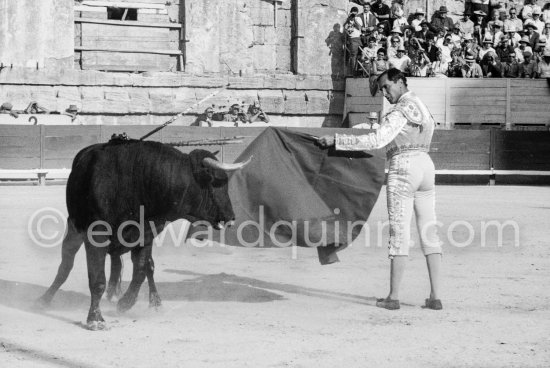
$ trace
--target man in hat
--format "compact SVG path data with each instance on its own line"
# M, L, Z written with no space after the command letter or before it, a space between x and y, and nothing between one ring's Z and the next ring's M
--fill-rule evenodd
M428 42L427 43L428 38L430 38L434 39L435 35L429 30L429 26L428 22L425 20L420 23L421 27L421 31L417 32L414 33L413 38L415 38L418 42L422 48L426 49Z
M412 19L411 24L412 29L413 27L414 32L418 32L422 30L421 24L425 19L425 13L422 8L417 8L414 14L414 19Z
M447 30L451 30L454 28L454 24L453 19L447 16L448 12L446 6L441 6L437 12L432 19L431 24L432 27L436 32L445 31L445 27Z
M521 15L521 16L524 21L531 20L533 19L533 13L536 11L541 12L541 8L536 3L537 0L525 0L525 4L522 10Z
M540 36L538 32L536 32L537 27L535 25L532 20L527 20L524 26L524 37L528 37L529 43L532 49L536 49L538 42L539 44L539 38Z
M492 38L491 38L488 34L484 40L483 39L483 44L481 49L479 52L479 56L478 54L479 59L483 60L483 59L486 54L491 52L496 54L496 52L492 46L493 42Z
M254 123L254 122L259 120L269 124L270 121L268 116L262 109L259 100L255 100L252 105L250 105L247 113L246 114L246 122L249 123Z
M515 31L521 31L523 28L523 22L519 19L517 15L518 11L515 7L511 7L509 11L509 18L504 21L504 27L506 32Z
M546 49L545 49L542 55L542 59L539 61L536 76L537 74L537 78L543 78L550 79L550 50Z
M465 11L462 18L457 22L458 26L455 25L455 27L459 28L460 32L463 36L466 34L472 34L474 29L474 24L470 19L470 13L466 11Z
M225 114L223 120L227 122L233 122L235 126L239 126L239 123L243 123L246 122L246 117L244 113L242 113L241 108L239 104L235 103L231 107L228 113Z
M530 45L529 39L527 36L523 36L519 41L519 45L514 51L518 57L520 62L521 62L521 58L519 54L523 55L526 51L530 53L531 55L533 54L533 50L531 46Z
M404 47L400 46L397 51L397 56L388 60L390 69L391 68L395 68L399 70L406 75L409 73L411 64L411 59L406 55L406 51Z
M465 78L483 78L483 72L479 64L476 63L473 55L472 55L467 54L465 58L466 63L463 65L462 70L462 77Z
M473 38L471 34L466 34L464 37L464 43L461 52L462 57L465 59L466 55L472 55L477 60L480 48L478 44L473 42Z
M523 61L519 64L520 69L519 72L519 77L522 78L527 78L532 79L536 77L537 69L537 65L536 61L532 59L532 53L529 51L524 51L522 57Z
M487 30L487 26L486 13L480 10L476 10L475 12L474 10L474 25L479 25L479 26L484 34Z

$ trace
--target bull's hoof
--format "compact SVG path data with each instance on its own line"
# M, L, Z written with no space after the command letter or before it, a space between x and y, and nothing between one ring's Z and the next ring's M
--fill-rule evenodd
M162 303L161 299L159 295L155 293L156 294L150 294L149 299L149 308L159 309L162 305Z
M89 330L94 331L107 330L107 326L105 322L106 321L88 321L86 327Z
M107 294L106 298L108 302L115 304L119 301L118 295L114 294Z
M127 297L129 296L125 295L118 301L117 306L117 311L121 313L125 312L132 308L132 307L135 303L135 298Z
M43 296L35 300L31 307L36 310L42 310L46 309L50 306L51 302L51 298L50 298L45 295L43 295Z

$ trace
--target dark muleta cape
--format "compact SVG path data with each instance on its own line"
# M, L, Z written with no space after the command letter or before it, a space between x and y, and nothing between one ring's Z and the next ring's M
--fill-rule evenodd
M267 128L246 148L236 161L243 161L253 156L252 162L243 169L232 174L229 183L229 192L236 218L235 225L225 230L222 237L215 239L229 245L252 247L285 247L293 245L304 247L317 247L320 263L327 264L339 261L336 252L344 248L358 236L364 223L368 218L377 199L384 180L385 157L381 150L369 152L346 152L323 148L317 145L315 137L301 132L275 128Z

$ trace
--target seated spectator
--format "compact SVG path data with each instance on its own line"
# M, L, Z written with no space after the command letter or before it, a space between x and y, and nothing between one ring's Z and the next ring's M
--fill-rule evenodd
M410 75L413 77L426 77L431 76L431 64L429 60L426 55L422 52L418 52L413 60L411 57Z
M486 18L487 14L484 12L479 10L474 12L474 25L479 25L479 26L481 30L482 34L485 34L487 30L487 25Z
M521 35L520 37L519 33L514 30L508 30L510 31L506 32L507 36L510 41L511 45L515 48L516 48L519 46L519 42L521 39Z
M388 5L384 4L382 0L376 0L371 6L371 10L376 16L379 22L381 22L385 21L389 23L390 17L390 8Z
M471 21L470 18L471 13L467 11L464 11L462 19L461 19L456 23L458 23L458 27L461 34L463 36L466 34L472 34L474 30L474 22ZM455 23L455 28L457 28L456 24Z
M532 55L533 54L533 50L530 44L529 38L527 36L523 36L520 40L519 42L519 46L515 49L516 56L519 53L523 54L525 51L529 51Z
M399 41L398 47L403 47L404 45L403 33L400 28L393 28L390 32L390 36L388 37L388 41L386 46L388 49L388 55L390 55L390 47L394 46L393 42L396 37Z
M523 24L522 20L518 18L517 13L517 8L513 7L509 10L510 17L504 21L504 27L506 32L513 31L517 32L523 29Z
M242 112L239 104L233 104L230 109L224 116L223 120L227 122L233 122L235 126L239 126L239 123L246 123L247 119L246 115Z
M466 55L465 60L467 62L463 65L462 70L462 77L465 78L483 78L483 72L479 64L477 64L473 56L471 55Z
M380 38L377 37L377 41L378 43L382 43L380 41L381 37L385 39L389 34L389 27L387 22L379 22L376 27L376 34L380 35ZM373 35L374 36L376 37L377 36Z
M441 78L447 78L448 68L449 63L444 60L444 56L442 52L440 50L437 54L437 60L432 63L432 68L431 68L433 76Z
M473 13L477 12L475 11L482 12L486 15L488 14L489 10L489 5L490 1L488 0L472 0L472 5L471 9Z
M453 44L451 35L449 34L450 35L446 35L443 41L443 43L439 48L439 53L440 51L442 55L441 57L443 62L446 63L450 62L451 58L451 52L452 52L454 48L454 44Z
M482 68L484 76L488 78L502 78L502 66L501 62L497 58L495 52L489 52L484 55L480 64Z
M510 53L514 53L514 48L511 44L510 40L509 40L507 35L503 35L495 48L494 48L499 60L507 60Z
M209 108L206 108L203 114L199 115L199 116L193 125L199 126L202 127L212 127L213 122L214 110L212 107L207 107Z
M550 20L545 23L545 27L542 33L541 32L540 38L542 38L544 36L546 39L546 48L550 48Z
M462 76L462 68L465 63L464 59L460 56L460 52L456 50L451 53L452 60L449 62L447 76L453 78L461 78Z
M456 25L455 23L455 27L450 35L451 37L451 41L453 45L453 48L460 49L463 38L464 37L460 34L460 30L458 22Z
M464 37L464 41L463 46L461 52L462 57L465 59L466 55L471 55L477 60L479 55L479 51L480 49L479 45L473 42L474 40L472 36L473 35L467 34Z
M517 60L515 53L513 51L509 53L507 58L505 62L504 62L502 66L503 72L503 77L508 78L518 78L520 75L520 65Z
M367 62L369 63L375 59L376 59L376 55L378 50L380 46L376 41L376 37L370 36L372 37L369 37L367 46L363 48L362 57L363 62Z
M393 36L391 36L388 40L390 41L390 45L387 48L387 53L388 59L397 57L397 50L401 47L400 44L400 38Z
M532 53L528 51L524 51L522 57L523 61L519 63L519 77L522 78L528 78L532 79L536 77L537 69L537 63L532 58Z
M404 12L399 4L400 3L393 3L392 8L392 28L399 28L402 32L408 25L407 19L404 16Z
M413 32L418 32L422 31L421 23L426 20L425 19L425 13L422 8L417 8L414 14L414 19L412 19L411 24L412 29L413 27Z
M475 43L481 46L485 37L484 33L483 33L480 25L476 23L475 25L474 23L474 32L472 35L474 44Z
M541 21L542 19L545 23L549 23L550 21L550 2L548 2L543 6L542 10Z
M444 32L452 30L454 28L454 24L453 19L447 16L448 12L446 6L441 6L437 12L434 15L431 21L431 25L433 29L437 32Z
M403 47L399 47L397 51L397 56L393 58L389 58L388 61L390 68L394 68L398 69L404 73L405 74L409 74L411 61L409 57L406 55L406 51Z
M540 19L541 13L541 11L539 10L535 10L532 15L532 23L536 26L536 30L535 31L540 34L539 35L543 33L545 27L545 23Z
M535 31L537 27L534 24L532 20L530 20L525 23L524 28L524 37L527 37L529 41L531 47L534 49L538 43L538 38L539 40L540 35Z
M259 101L255 100L252 105L250 105L248 110L246 114L246 123L253 123L257 121L262 121L266 123L269 123L270 121L268 116L262 109Z
M533 19L533 13L536 11L540 12L541 10L540 6L536 5L536 0L525 0L525 4L521 12L521 17L524 21L528 20Z
M499 24L500 26L501 31L503 27L503 23L499 18L500 14L498 10L497 11L496 9L491 12L491 19L487 22L487 26L489 30L493 30L495 24Z
M492 37L494 41L493 46L494 47L496 47L500 42L504 34L501 30L501 24L499 23L494 23L493 26Z
M372 70L371 77L374 76L378 76L389 69L389 64L386 57L387 56L386 51L384 48L380 48L377 52L377 58L372 64Z
M435 39L433 38L428 38L428 44L426 48L424 50L426 55L429 59L431 63L437 60L437 55L438 49L435 44Z
M483 40L483 45L478 55L478 59L482 60L486 54L490 52L495 53L496 53L494 49L492 47L493 41L491 38L487 37Z
M427 39L430 38L435 38L435 36L429 29L428 22L424 21L420 23L421 29L421 31L415 32L413 35L414 38L417 39L420 44L422 48L426 48L428 44Z

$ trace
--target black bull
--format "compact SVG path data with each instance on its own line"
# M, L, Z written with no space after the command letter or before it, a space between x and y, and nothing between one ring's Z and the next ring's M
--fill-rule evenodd
M194 150L189 154L185 154L172 147L156 142L131 140L92 145L80 151L75 157L67 184L66 199L68 213L67 232L62 245L62 260L55 280L39 301L43 305L49 304L56 292L66 280L73 266L75 256L82 243L85 244L91 302L87 322L90 329L104 328L104 321L99 306L100 300L106 288L105 259L108 253L111 257L111 274L108 291L109 298L115 293L121 270L120 255L131 250L133 269L131 284L116 306L119 311L126 311L134 305L141 285L146 276L149 282L151 306L159 306L160 300L153 280L154 266L152 255L152 241L168 223L180 219L185 219L193 222L200 221L218 229L233 222L234 214L228 193L228 177L226 172L239 169L248 163L224 164L218 162L213 154L204 150ZM145 224L143 229L130 224Z

